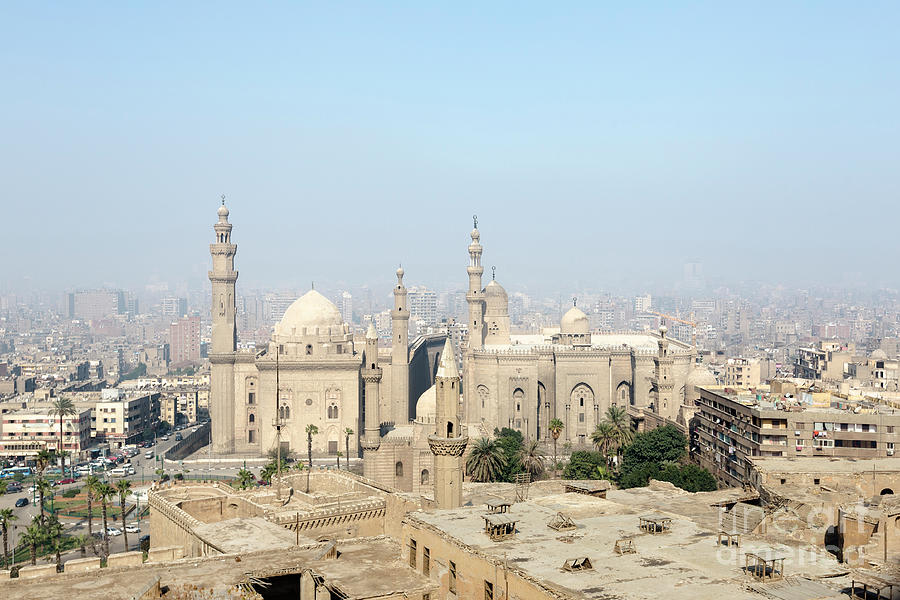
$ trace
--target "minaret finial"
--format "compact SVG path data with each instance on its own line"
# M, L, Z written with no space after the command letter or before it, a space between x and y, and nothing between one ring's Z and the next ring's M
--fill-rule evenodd
M311 281L311 289L314 290L315 290L315 286L314 281Z
M223 207L225 204L225 198L226 198L225 194L222 194L221 196L221 200Z
M478 221L477 215L473 215L474 228L477 229Z
M492 266L492 281L496 280L495 279L496 271L496 266Z
M577 307L577 297L573 297L573 306L576 307Z

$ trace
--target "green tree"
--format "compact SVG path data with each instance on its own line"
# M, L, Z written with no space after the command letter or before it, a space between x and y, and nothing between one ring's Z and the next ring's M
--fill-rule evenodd
M8 532L10 524L14 521L18 519L18 517L10 507L5 509L0 509L0 529L2 531L4 558L3 565L8 567L10 563L8 543Z
M43 529L39 523L34 523L28 527L21 537L21 541L24 545L28 546L30 550L31 564L36 566L37 546L43 543L45 536Z
M128 552L128 535L126 529L126 509L125 511L127 495L128 496L132 494L130 481L123 478L116 483L115 487L119 497L123 533L124 537L125 551Z
M495 481L502 475L505 465L505 455L497 441L489 438L480 438L475 443L466 462L466 467L474 481L483 482Z
M310 476L313 464L312 459L312 444L313 436L319 433L318 427L313 424L308 424L305 429L307 435L308 447L308 459L309 469L307 472L307 476L306 493L309 493L310 481Z
M607 421L603 421L597 424L590 437L592 443L604 457L608 456L609 447L617 441L617 433L613 424Z
M90 535L82 534L75 536L75 541L79 548L80 548L81 556L84 557L86 556L86 547L93 544L93 537Z
M355 433L353 429L348 427L344 430L345 436L345 448L347 461L347 469L350 470L350 464L349 457L350 459L349 445L349 441L351 436Z
M573 451L569 458L569 462L564 469L563 474L563 479L595 479L598 475L598 467L606 467L606 462L605 458L600 452L586 451Z
M553 442L553 458L554 476L558 476L558 460L557 443L564 426L563 422L557 418L553 418L548 425L548 429L551 435Z
M101 502L102 512L104 550L104 556L109 557L109 552L108 516L108 501L116 496L116 489L111 485L106 483L102 483L97 486L96 495Z
M253 482L253 477L251 472L244 468L241 468L237 474L237 478L238 484L239 489L247 489L251 487Z
M51 417L55 415L59 417L59 441L57 449L57 454L59 458L61 471L64 476L65 474L63 450L64 452L64 434L63 427L65 418L76 415L78 412L74 404L70 398L59 397L53 401L48 413Z
M343 452L341 451L337 451L336 454L337 465L337 469L340 470L340 459L343 454Z
M48 481L43 477L39 477L35 483L35 486L39 496L40 519L43 524L45 517L45 512L44 501L46 495L52 493L52 487Z
M93 514L92 509L92 505L98 487L102 482L96 475L88 475L84 480L84 490L86 494L87 502L88 535L93 535L92 524Z
M520 449L518 459L524 470L531 474L532 480L536 479L544 471L544 457L537 440L533 440L529 439L524 441Z
M62 568L61 555L61 539L63 531L63 526L55 515L51 515L48 519L45 530L46 537L50 541L55 554L58 572Z
M616 447L616 453L619 454L623 448L632 442L634 438L635 432L626 408L615 405L610 405L607 410L604 417L604 421L612 427L613 435L610 445Z
M633 442L624 448L624 459L621 471L623 475L627 475L630 471L641 469L647 465L659 465L664 461L677 462L686 455L687 438L676 428L670 424L635 436Z
M53 458L53 453L49 451L45 448L42 448L37 454L35 458L36 462L36 469L39 476L42 476L45 469L49 465Z
M499 430L495 428L494 432L495 438L503 453L504 457L504 465L499 481L513 482L517 473L521 473L524 470L520 460L520 454L524 441L522 433L516 430L505 427Z

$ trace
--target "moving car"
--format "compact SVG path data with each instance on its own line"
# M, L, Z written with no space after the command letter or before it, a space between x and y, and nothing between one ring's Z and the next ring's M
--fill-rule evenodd
M122 531L119 529L115 527L108 527L106 531L107 531L107 535L112 536L117 536L122 535Z
M73 478L64 478L66 479L62 479L57 482L60 485L64 485L69 484L76 483L76 480Z
M8 484L6 489L8 493L17 493L22 491L21 483L14 481Z
M28 498L24 497L16 500L15 505L16 508L26 507L29 503L29 502Z
M140 527L137 525L133 524L130 524L126 525L125 530L128 533L140 533Z
M152 450L145 452L145 459L150 459L154 458L154 453Z

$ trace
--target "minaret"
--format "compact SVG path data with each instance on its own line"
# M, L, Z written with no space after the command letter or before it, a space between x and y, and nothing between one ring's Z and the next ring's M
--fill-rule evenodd
M658 393L657 406L654 407L656 413L668 417L672 415L671 411L674 410L673 401L673 391L674 387L673 374L673 365L674 361L669 351L669 341L666 336L667 332L667 326L661 325L659 329L660 338L658 341L658 354L656 362L656 380Z
M435 379L436 392L435 433L428 438L430 449L434 456L434 497L437 508L444 509L458 508L462 503L462 486L463 472L462 457L469 438L461 434L459 416L460 388L460 376L449 336L441 354L440 364Z
M210 383L210 407L213 451L217 453L234 453L234 378L233 374L236 346L236 319L235 284L239 273L233 268L237 246L231 243L232 225L228 222L229 211L222 196L222 205L217 209L218 221L214 226L215 242L209 245L212 258L212 270L208 273L212 289L212 336L209 356L211 364Z
M371 479L375 478L375 466L373 460L367 460L369 453L378 449L380 444L379 388L382 377L382 370L378 365L377 333L373 320L370 324L366 334L365 349L365 363L362 372L365 388L365 429L360 444L364 452L364 476Z
M471 235L472 242L468 247L470 261L467 271L469 278L469 287L466 297L469 308L468 337L468 350L482 349L485 337L484 316L485 309L481 282L484 269L481 263L482 247L479 242L480 234L477 228L477 217L473 217L474 225Z
M410 415L409 382L409 351L408 342L409 310L407 304L407 290L403 284L404 271L401 266L396 272L398 281L394 291L394 308L392 312L392 340L391 385L391 420L397 425L404 425L408 423Z

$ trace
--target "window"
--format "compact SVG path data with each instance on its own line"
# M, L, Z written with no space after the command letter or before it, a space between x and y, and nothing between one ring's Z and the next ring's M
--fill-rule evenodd
M255 392L249 392L248 397L248 404L252 405L255 404Z
M339 411L337 405L332 404L327 407L327 419L338 419Z
M493 584L485 579L484 584L484 600L494 600L493 588Z
M428 547L423 547L423 558L422 571L423 575L428 576L430 575L430 551Z
M457 573L456 565L453 561L449 561L449 568L448 591L452 593L456 593Z
M398 461L395 465L395 476L398 477L402 477L403 475L403 465L402 461Z
M254 423L255 421L255 415L251 413L248 418L248 422L250 423Z
M818 478L814 478L814 485L819 485L820 483L820 479Z
M583 413L579 413L579 422L584 422L585 420L585 414Z
M251 444L255 443L255 431L251 430L249 431L248 432L248 443L252 443Z
M409 544L409 564L411 568L415 569L417 562L417 544L414 539L410 539Z
M420 477L420 484L422 485L426 485L429 483L430 477L429 471L427 469L423 469L421 472Z

